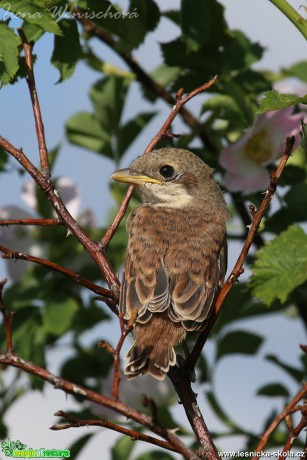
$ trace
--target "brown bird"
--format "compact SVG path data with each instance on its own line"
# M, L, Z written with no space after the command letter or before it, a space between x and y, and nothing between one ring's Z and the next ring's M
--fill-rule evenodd
M126 320L134 322L134 342L127 354L127 365L125 372L129 378L148 373L159 380L163 380L170 367L176 365L176 355L174 347L184 340L189 331L199 331L204 327L219 288L223 284L227 262L226 227L228 213L222 192L213 178L213 170L194 154L187 150L172 148L162 148L137 158L129 168L116 171L110 177L115 180L136 185L143 202L130 213L127 225L129 239L125 262L120 298L120 309Z

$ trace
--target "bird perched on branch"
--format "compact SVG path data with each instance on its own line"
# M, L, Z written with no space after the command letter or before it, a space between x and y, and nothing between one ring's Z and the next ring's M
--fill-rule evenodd
M213 178L213 170L194 154L187 150L172 148L163 148L144 155L136 159L129 168L116 171L111 176L113 180L136 185L143 203L134 209L129 216L127 226L129 238L124 268L120 299L120 309L126 319L134 324L134 342L127 354L127 366L124 373L130 378L147 373L162 381L170 367L176 364L175 346L185 339L188 332L203 329L214 302L215 297L224 280L227 262L226 231L226 224L228 213L222 192Z

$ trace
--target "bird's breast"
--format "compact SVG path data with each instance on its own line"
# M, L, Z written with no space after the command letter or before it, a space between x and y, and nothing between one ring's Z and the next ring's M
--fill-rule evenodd
M197 208L190 208L184 209L161 207L155 205L143 204L136 208L130 215L128 222L128 228L130 239L136 239L140 242L138 243L148 247L157 246L160 251L172 249L188 244L193 246L206 243L213 244L216 239L220 240L221 233L224 231L224 225L216 221L213 215Z

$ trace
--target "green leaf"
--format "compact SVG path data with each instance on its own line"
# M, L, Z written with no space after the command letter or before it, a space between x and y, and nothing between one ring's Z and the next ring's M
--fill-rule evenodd
M131 456L132 451L136 445L136 442L131 440L128 436L123 436L118 439L113 447L112 446L111 453L111 460L129 460Z
M259 335L241 330L233 331L228 333L217 341L217 359L219 359L223 356L236 353L243 354L256 354L264 339Z
M254 63L261 59L264 49L258 42L251 42L249 38L240 30L232 30L228 32L228 40L225 44L224 50L221 50L222 52L224 63L222 61L222 66L224 70L229 69L239 69L250 70L250 66Z
M0 171L4 171L5 169L6 164L8 160L8 156L5 150L2 149L2 147L0 147Z
M197 370L200 372L197 374L198 378L197 381L201 383L210 381L210 372L208 364L206 358L204 354L201 354L198 360L197 365Z
M113 75L100 80L94 84L90 91L90 98L96 114L100 121L102 127L107 130L115 132L118 128L122 114L128 90L131 80Z
M77 439L74 443L69 446L70 456L70 458L75 459L73 460L77 459L78 456L82 450L91 438L92 438L94 434L93 432L84 435Z
M109 320L110 317L105 310L107 309L102 307L104 306L100 301L99 305L95 305L92 300L92 302L87 308L83 307L78 311L78 315L75 316L73 323L73 328L76 335L81 334L86 330L88 330L94 326L96 326L99 322Z
M57 301L55 294L54 296L47 304L43 314L43 324L45 331L46 331L57 336L61 335L68 331L72 323L74 317L79 308L77 302L72 298L63 299L59 298Z
M304 190L295 189L295 186L301 186L304 184L297 184L300 182L304 182L306 178L306 169L296 165L291 164L287 164L283 171L282 175L279 182L279 186L291 185L294 186L290 190L287 195L288 196L288 200L292 198L291 195L292 190L295 190L296 199L295 202L297 202L297 200L301 201L301 192L306 192L307 188L303 191ZM305 217L306 219L306 212ZM307 205L307 200L306 203ZM289 205L289 201L288 202Z
M186 44L189 51L196 51L200 48L202 44L209 44L211 45L223 43L227 26L224 16L224 7L215 0L194 0L192 3L188 0L183 0L181 9L182 13L182 39Z
M281 310L282 308L279 303L275 303L270 309L258 300L251 296L246 284L241 282L234 285L226 299L223 308L223 313L217 322L213 331L212 331L214 335L219 333L224 327L231 323L233 323L239 319L259 317L261 315L269 315ZM237 304L237 308L233 309L233 304Z
M58 24L62 32L62 36L55 35L54 40L54 48L51 60L52 64L59 70L60 76L58 83L63 81L73 75L78 59L81 57L82 51L79 38L79 34L76 21L73 20L63 19Z
M202 114L208 111L213 111L216 117L220 118L227 119L233 116L241 117L241 110L236 100L232 96L226 95L218 95L207 100L203 105L201 110L201 114Z
M85 349L78 347L74 356L66 361L63 365L61 372L62 377L75 383L89 387L89 383L85 382L91 377L98 380L95 388L97 391L101 391L101 380L108 375L110 368L113 364L113 356L97 346L97 342L90 348ZM83 372L79 372L81 368Z
M22 27L22 29L28 41L31 42L31 41L35 42L44 34L44 30L40 27L34 24L24 21Z
M139 113L133 120L129 120L125 125L119 128L118 137L118 147L119 157L121 158L125 152L133 142L143 130L148 123L156 114L156 112L149 112L145 113Z
M169 66L163 63L151 72L150 71L150 75L155 81L161 85L166 89L170 89L170 84L172 84L180 73L181 72L181 68L177 66ZM143 86L142 91L144 95L150 102L154 102L158 96L149 88Z
M263 300L267 305L271 305L274 300L278 299L284 303L289 294L298 286L307 280L307 236L301 228L297 226L291 226L272 241L268 243L256 253L256 259L254 264L251 269L253 274L251 281L252 292L254 296Z
M61 31L56 21L53 19L51 14L48 9L38 5L34 1L20 0L0 0L0 8L7 9L9 8L9 12L12 13L25 21L38 26L45 31L56 34L61 35Z
M160 19L160 12L158 7L153 0L130 0L129 10L127 17L123 19L122 30L120 36L122 40L117 43L116 48L121 51L130 51L138 47L144 40L147 34L156 28Z
M29 307L19 311L14 318L14 347L17 353L20 353L25 360L30 360L34 362L38 365L45 366L44 354L45 334L42 328L41 315L38 308L34 307Z
M305 376L305 369L301 370L292 366L289 365L281 361L280 359L273 355L266 355L266 359L271 362L275 364L289 374L295 381L300 382Z
M234 433L241 433L242 431L228 416L224 411L223 409L214 395L211 391L207 391L209 392L206 392L206 396L210 405L214 412L217 417L227 426L232 429Z
M18 47L20 43L20 38L15 34L13 30L3 23L0 23L0 86L7 84L13 78L16 73L18 69L18 58L19 52Z
M275 384L268 384L263 386L257 390L257 395L263 396L274 397L289 397L289 393L287 389L282 385L278 383L273 383Z
M72 143L85 148L102 154L109 157L113 158L113 151L111 147L111 140L110 133L103 129L96 115L86 112L79 112L71 117L66 124L66 133L68 140Z
M285 70L286 75L297 77L303 81L307 82L307 61L300 61L289 68Z
M259 107L256 111L256 114L261 114L269 111L282 109L285 108L296 105L300 103L307 104L307 94L302 97L295 96L290 94L281 94L274 90L265 92L263 96L259 102Z

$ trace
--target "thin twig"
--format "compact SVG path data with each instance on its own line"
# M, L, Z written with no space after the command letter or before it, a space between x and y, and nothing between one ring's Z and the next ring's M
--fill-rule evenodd
M58 219L54 218L46 219L40 219L30 218L28 219L1 219L0 222L0 226L22 225L25 226L55 226L62 225L62 222Z
M35 167L21 149L17 149L5 139L0 136L0 146L16 159L31 176L42 191L46 194L58 216L65 226L77 239L84 247L99 267L105 278L110 288L114 292L114 296L118 295L120 283L105 253L101 248L99 244L93 241L70 214L50 179L51 178L46 177Z
M278 415L272 422L265 432L261 437L260 441L257 446L255 450L256 453L261 452L265 447L267 443L269 438L281 422L287 415L291 413L292 409L298 404L300 400L307 396L307 384L305 384L301 390L291 401ZM259 458L255 456L254 459Z
M153 423L152 417L147 416L127 405L123 403L107 397L79 385L56 376L45 369L21 358L13 353L7 353L5 354L0 354L0 363L18 368L30 374L35 375L41 379L46 381L51 384L56 388L61 390L69 394L80 397L81 396L88 400L113 410L138 423L146 427L159 436L165 439L173 447L174 451L179 452L186 460L200 460L200 457L192 450L186 446L182 442L173 432Z
M215 307L209 319L205 329L200 335L190 355L188 365L190 370L193 370L205 343L219 314L225 299L235 282L244 271L243 266L248 253L260 225L263 216L276 190L277 184L280 178L282 172L292 152L295 141L294 136L287 138L285 150L282 156L276 171L271 173L270 183L268 188L258 210L253 210L252 222L249 227L249 231L247 237L240 254L229 277L226 281L217 298L215 303Z
M136 431L120 426L109 421L105 419L93 420L82 420L75 417L65 412L60 410L53 415L67 419L70 422L67 424L59 424L53 425L50 429L55 431L72 428L78 428L84 426L97 426L104 427L109 429L123 434L130 437L132 441L136 441L140 440L174 452L181 453L175 449L170 443Z
M133 324L125 325L124 316L120 312L119 317L121 331L121 335L114 353L113 376L112 397L116 400L118 399L119 387L121 379L120 374L120 355L122 347L126 338L133 329Z
M168 375L180 399L180 402L183 406L190 424L200 445L198 451L198 455L202 458L213 460L219 460L220 458L212 439L197 402L196 395L192 389L190 375L185 372L185 368L181 368L176 365L169 370Z
M6 247L0 245L0 250L3 254L1 257L4 259L11 259L24 260L36 263L58 272L74 280L78 284L83 286L95 293L99 295L103 300L108 300L107 304L113 313L118 314L115 304L114 299L114 294L113 292L93 283L89 280L83 277L79 274L69 269L63 267L51 261L29 255L24 253L13 251Z
M8 352L12 352L13 348L11 329L11 325L13 317L13 313L8 314L5 308L3 300L3 289L6 283L7 283L7 279L5 277L0 283L0 310L2 315L5 328L6 338L6 348Z
M82 25L85 32L94 36L110 47L114 52L124 60L128 66L135 74L138 81L155 95L163 100L168 104L175 105L176 101L175 97L160 84L153 79L141 66L131 53L123 52L116 48L117 42L109 33L89 19L79 10L76 7L73 11L76 18ZM185 123L192 129L196 129L205 146L213 152L218 154L218 149L214 144L210 135L205 126L200 124L197 118L189 111L185 107L180 111L180 115Z
M33 56L32 52L33 48L33 43L29 43L22 29L17 29L22 42L25 55L25 59L27 71L27 82L32 104L39 150L40 163L42 171L44 177L50 177L50 169L47 149L45 137L44 128L38 96L35 82L35 78L33 68Z

